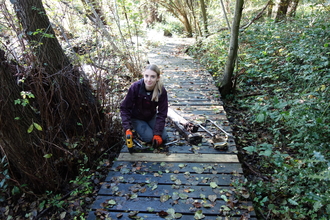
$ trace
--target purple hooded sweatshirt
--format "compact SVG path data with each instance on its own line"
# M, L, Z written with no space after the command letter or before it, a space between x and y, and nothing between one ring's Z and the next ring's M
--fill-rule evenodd
M167 91L163 86L162 92L159 98L158 102L151 101L152 93L148 96L143 79L140 80L135 82L131 86L125 98L121 104L120 109L121 116L122 120L122 125L125 130L132 129L131 118L147 121L151 120L156 114L156 122L155 126L153 130L154 135L162 135L165 125L165 120L167 116L168 108L168 102ZM158 106L158 112L156 111Z

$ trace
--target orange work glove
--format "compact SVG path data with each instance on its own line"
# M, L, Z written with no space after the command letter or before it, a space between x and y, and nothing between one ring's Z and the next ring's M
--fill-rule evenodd
M126 134L125 139L126 137L126 143L128 148L132 148L133 146L133 134L131 130L129 128L127 131L126 129Z
M152 142L154 146L158 147L159 146L163 143L162 137L159 135L154 135L153 138Z

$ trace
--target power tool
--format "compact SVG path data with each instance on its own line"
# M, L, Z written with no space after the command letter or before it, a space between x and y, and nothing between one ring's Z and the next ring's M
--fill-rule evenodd
M129 149L133 147L133 135L132 131L128 130L126 132L126 144Z

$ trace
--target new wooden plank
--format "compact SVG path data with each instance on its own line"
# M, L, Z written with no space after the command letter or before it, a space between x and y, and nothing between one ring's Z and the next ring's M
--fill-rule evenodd
M237 149L235 143L230 140L228 142L228 149L226 150L221 150L215 149L211 143L206 143L204 139L204 143L201 144L203 145L185 145L187 144L181 145L171 145L166 147L161 150L161 152L168 152L180 154L237 154ZM136 150L136 152L141 153L153 153L158 151L152 148L147 148L149 149L140 150ZM121 150L121 153L129 153L128 149L129 148L125 147Z
M115 161L111 169L109 170L113 171L130 170L130 172L134 172L142 174L146 172L161 172L178 173L176 172L184 173L188 172L193 173L199 172L205 174L209 174L224 173L228 174L235 173L243 173L242 169L241 164L237 163L180 163L172 162L168 163L164 162L158 163L160 162L139 162L133 161L135 162L125 161Z
M215 155L203 154L175 154L177 153L167 155L165 154L160 154L154 153L156 154L135 153L129 154L131 153L121 153L117 159L119 161L139 161L160 162L193 162L197 163L210 162L219 163L223 162L234 163L239 163L239 161L237 155L233 154L219 154Z

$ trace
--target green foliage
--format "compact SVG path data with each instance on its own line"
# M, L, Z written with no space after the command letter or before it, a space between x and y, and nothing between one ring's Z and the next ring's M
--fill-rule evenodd
M328 147L330 146L330 116L329 112L330 94L329 90L330 84L330 32L328 21L330 16L318 13L317 16L303 18L289 22L278 24L272 22L256 23L241 33L238 70L244 70L244 74L238 78L237 91L233 101L242 108L247 109L249 117L243 118L254 130L260 130L259 135L247 134L250 140L249 144L243 148L247 158L257 159L257 163L251 165L259 168L258 172L262 172L264 178L254 178L249 180L248 187L252 194L255 207L261 215L266 216L270 219L329 219L330 207L330 193L328 189L330 182L330 155ZM227 45L217 39L225 39L225 34L207 41L190 51L198 53L202 62L211 70L214 76L218 78L217 71L223 70L224 52Z
M190 47L189 51L189 55L200 58L199 59L207 69L214 77L217 84L222 76L223 68L224 64L225 66L227 54L230 36L228 32L227 32L222 35L215 35L211 36L203 41L194 46Z

